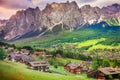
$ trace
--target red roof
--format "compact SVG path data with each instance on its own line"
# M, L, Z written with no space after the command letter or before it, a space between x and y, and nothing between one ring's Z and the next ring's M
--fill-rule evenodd
M33 54L38 55L45 55L47 53L43 52L36 52Z

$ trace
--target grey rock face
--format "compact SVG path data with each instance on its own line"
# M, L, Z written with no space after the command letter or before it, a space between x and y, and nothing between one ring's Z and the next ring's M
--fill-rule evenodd
M90 5L86 5L80 8L78 6L75 1L71 2L67 1L66 3L55 3L55 2L51 4L47 4L45 9L41 11L38 7L34 9L32 8L27 8L29 9L19 11L9 19L3 29L4 33L4 39L8 40L12 39L16 37L19 37L23 35L32 31L32 32L39 31L41 34L42 35L46 32L50 30L52 30L53 27L57 25L62 24L62 26L61 26L63 29L63 25L67 25L70 30L70 31L80 27L86 24L92 24L97 23L101 21L103 21L107 19L114 18L112 17L118 16L120 22L120 14L119 16L120 9L120 5L116 4L114 4L110 6L101 8L97 7L91 7Z

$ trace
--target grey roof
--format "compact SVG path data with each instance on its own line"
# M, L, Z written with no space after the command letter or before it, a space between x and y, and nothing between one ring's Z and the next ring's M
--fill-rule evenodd
M80 66L81 68L82 66L78 63L69 63L71 64L66 65L70 67L70 69L74 69Z
M9 57L13 58L20 57L22 55L15 52L13 52L9 54Z
M34 61L34 58L31 57L23 54L21 54L21 58L23 61L30 62Z
M103 68L99 68L97 69L106 75L116 74L120 74L120 68L114 68L110 67L107 67Z
M33 67L38 66L49 66L49 63L46 61L35 61L33 62L29 62L31 66L35 66Z

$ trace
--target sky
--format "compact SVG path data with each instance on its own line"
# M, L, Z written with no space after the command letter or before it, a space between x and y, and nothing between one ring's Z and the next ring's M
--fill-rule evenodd
M83 6L88 4L94 7L95 6L101 7L110 5L116 3L120 4L120 0L0 0L0 19L8 19L13 15L17 12L16 11L24 9L28 9L26 8L30 7L34 8L38 6L40 9L44 9L47 3L58 2L58 3L62 2L71 1L69 2L74 1L76 1L79 7Z

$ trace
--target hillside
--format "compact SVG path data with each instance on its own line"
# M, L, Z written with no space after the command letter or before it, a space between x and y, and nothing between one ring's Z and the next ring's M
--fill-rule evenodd
M71 32L72 31L77 31L75 30L82 28L80 27L84 27L87 25L91 25L96 24L100 22L106 21L109 25L119 26L120 20L120 5L118 4L113 4L102 8L96 7L98 6L93 7L89 5L85 5L80 7L78 5L75 1L71 1L71 2L68 1L63 3L58 3L54 2L49 4L46 4L46 6L44 9L40 10L39 7L33 8L28 8L24 10L20 10L18 11L12 16L10 18L1 29L2 31L0 37L5 40L8 41L14 41L20 39L32 37L39 35L40 38L43 38L40 36L42 36L49 32L50 31L52 31L55 26L60 25L62 26L58 26L63 29L64 29L64 27ZM88 12L89 10L89 14ZM80 34L82 34L81 32Z
M13 42L13 44L16 44L18 46L29 46L41 48L46 48L54 46L52 45L56 45L60 44L65 45L62 43L65 43L76 44L77 48L79 48L80 50L80 48L84 50L85 49L89 50L90 47L90 50L96 47L94 46L97 46L97 48L106 49L104 48L110 47L117 48L117 45L119 48L120 40L120 36L119 38L120 33L120 31L119 33L120 27L118 26L110 26L106 23L105 22L101 22L101 23L93 25L90 25L75 31L69 32L69 30L61 30L60 31L59 26L55 26L57 27L55 28L51 31L43 36L39 38L40 37L34 37L26 39L24 39ZM103 47L99 46L102 45Z
M80 79L85 80L91 80L93 79L89 79L83 76L78 78L79 77L72 76L58 75L60 74L48 73L40 72L27 69L27 68L24 64L18 63L7 61L0 61L0 75L1 73L0 78L2 80L39 80L37 79L42 80L57 80L55 79L60 80L82 80Z

